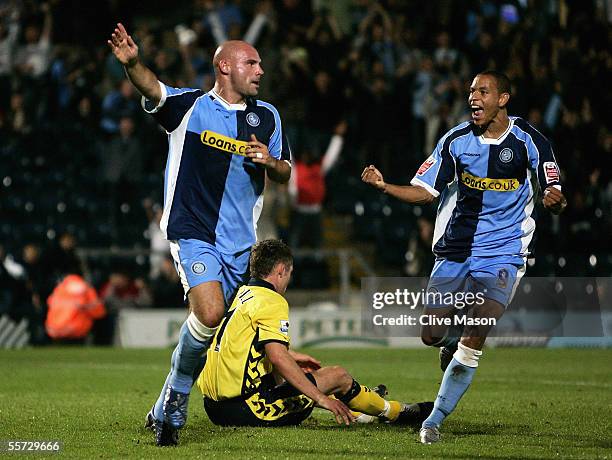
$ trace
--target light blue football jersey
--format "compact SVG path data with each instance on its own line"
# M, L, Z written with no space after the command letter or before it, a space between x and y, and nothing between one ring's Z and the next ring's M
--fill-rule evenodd
M560 172L550 142L539 132L523 119L516 117L510 117L509 127L499 139L489 139L479 135L471 122L465 122L452 129L442 137L431 156L423 163L410 183L421 186L440 199L433 240L433 252L438 257L460 260L470 256L488 257L502 255L528 256L533 249L535 225L535 198L538 186L542 191L551 186L560 187Z
M282 128L279 113L271 104L250 98L243 104L229 104L212 91L207 92L197 89L173 88L160 83L162 98L156 107L143 98L143 107L167 131L169 148L165 174L164 199L164 209L161 221L161 229L168 240L195 239L215 245L219 251L230 254L248 249L256 240L256 227L263 205L263 194L265 182L265 167L254 163L243 154L252 133L261 142L267 145L270 153L276 159L290 161L290 149Z

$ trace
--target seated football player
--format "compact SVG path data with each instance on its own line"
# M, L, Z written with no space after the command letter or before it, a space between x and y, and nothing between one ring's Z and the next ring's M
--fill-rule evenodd
M390 422L419 425L429 414L434 403L405 404L395 401L388 401L375 391L359 384L346 370L339 366L321 367L320 362L310 356L289 350L289 306L283 295L287 289L293 268L293 259L289 247L279 240L264 240L253 246L250 258L250 282L239 289L208 350L206 364L196 383L204 395L204 407L211 421L219 425L246 426L276 426L297 425L307 418L315 407L320 407L333 413L338 424L348 424L361 414L379 417ZM383 387L379 392L385 395Z

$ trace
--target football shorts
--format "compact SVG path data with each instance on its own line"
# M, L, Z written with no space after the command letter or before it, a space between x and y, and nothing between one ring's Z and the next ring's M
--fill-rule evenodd
M314 408L314 402L286 382L279 385L274 384L272 375L268 374L262 378L262 382L255 392L248 396L241 396L220 401L215 401L204 396L204 407L210 419L214 424L224 426L257 426L270 427L298 425L311 415ZM306 377L316 386L316 381L313 375L307 372Z
M181 239L170 242L170 249L183 287L186 295L190 289L204 282L217 281L221 283L223 294L227 304L229 304L238 287L246 281L250 253L248 249L236 254L223 254L213 245L196 239Z
M519 256L478 257L471 256L463 261L454 261L442 258L437 259L432 270L428 285L425 306L431 308L438 308L451 306L460 309L475 303L480 299L491 299L507 307L510 303L521 279L525 272L526 264L526 258Z

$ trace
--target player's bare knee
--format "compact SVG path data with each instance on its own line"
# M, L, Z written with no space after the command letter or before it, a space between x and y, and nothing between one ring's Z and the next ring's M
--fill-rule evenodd
M344 393L348 392L352 386L353 378L343 367L339 366L333 366L334 376L335 374L335 379L341 392Z
M465 346L471 349L477 350L481 350L483 347L486 337L472 336L465 336L461 338L460 342Z
M223 296L220 287L217 283L214 284L204 283L191 289L188 295L190 308L193 313L200 322L207 327L212 328L217 327L224 315L225 308Z
M190 296L190 303L189 301L190 308L193 313L200 322L207 327L212 328L216 327L220 323L224 313L224 306L223 302L216 302L215 299L203 299Z
M214 328L218 326L222 320L224 311L223 307L219 308L217 306L205 305L200 305L199 308L193 308L192 306L192 311L198 320L205 326L210 328Z

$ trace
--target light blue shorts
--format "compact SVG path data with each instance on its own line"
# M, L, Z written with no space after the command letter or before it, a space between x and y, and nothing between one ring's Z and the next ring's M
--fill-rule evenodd
M428 293L439 293L443 295L462 293L463 294L469 293L496 301L506 307L510 304L521 278L525 272L525 258L517 256L478 257L472 256L463 261L459 262L441 258L437 259L432 270L427 290ZM427 302L426 307L437 308L451 306L446 303L441 303L432 297L431 301ZM458 302L456 297L453 306L460 309L471 303Z
M202 283L210 281L220 281L226 305L228 305L238 288L246 282L250 252L250 248L235 254L220 253L214 245L195 239L181 239L170 242L171 253L174 259L176 268L181 280L186 296L190 289Z

